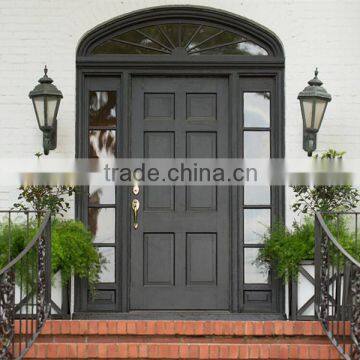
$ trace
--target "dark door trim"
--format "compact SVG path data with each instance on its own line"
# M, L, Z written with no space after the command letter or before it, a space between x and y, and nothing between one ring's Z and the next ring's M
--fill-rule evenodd
M119 131L129 135L130 111L129 105L131 90L131 77L138 75L176 75L180 76L203 75L225 76L229 78L229 101L236 105L238 90L238 77L266 77L274 80L274 121L271 127L271 158L281 158L285 156L284 80L284 55L281 43L272 32L248 20L229 13L207 8L182 6L171 6L169 7L151 8L115 19L94 29L81 40L77 53L76 82L76 157L81 158L87 155L87 143L86 139L87 129L85 118L86 114L86 90L85 85L87 77L114 77L120 79L122 98L126 100L121 102L120 107L122 122ZM207 56L191 57L132 55L91 56L88 51L95 43L99 42L109 33L145 22L179 18L198 19L206 23L222 24L242 31L264 44L274 55L265 57L249 56ZM115 311L124 313L128 311L128 296L129 270L128 257L129 253L128 242L124 240L121 251L121 298ZM272 217L285 218L285 192L283 187L274 187L272 191ZM76 280L75 301L75 311L79 313L86 312L87 287L84 281ZM238 268L231 266L231 311L236 313L242 309L238 301ZM274 280L273 286L277 295L274 313L280 314L284 313L284 289L280 281ZM86 200L84 194L76 194L76 217L83 220L87 218ZM242 192L234 188L230 204L234 221L238 215L238 205L241 200ZM126 215L129 202L129 190L117 191L116 200ZM237 240L240 231L234 225L231 230L232 240L232 263L237 265ZM129 138L122 136L122 142L118 144L118 153L125 157L129 155ZM127 214L122 221L124 225L119 236L129 239ZM235 106L230 106L229 117L233 121L238 118L239 109ZM236 156L241 156L234 132L232 153Z

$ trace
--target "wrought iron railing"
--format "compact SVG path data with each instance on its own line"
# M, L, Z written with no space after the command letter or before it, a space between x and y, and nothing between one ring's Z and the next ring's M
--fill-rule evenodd
M6 266L0 270L0 359L22 359L37 337L50 314L51 302L51 218L50 213L43 214L27 211L0 211L0 216L3 215L2 224L6 227L2 231L2 239L4 243L4 233L8 233L5 246L2 244L7 254L0 254L3 263L5 256L9 260ZM17 254L17 248L23 244L23 250ZM21 225L17 223L22 216Z
M358 220L360 213L353 212L351 213L316 214L315 219L315 309L317 318L321 321L326 334L343 358L356 360L360 359L360 262L348 253L359 254L357 245L358 239ZM347 230L343 231L346 226Z

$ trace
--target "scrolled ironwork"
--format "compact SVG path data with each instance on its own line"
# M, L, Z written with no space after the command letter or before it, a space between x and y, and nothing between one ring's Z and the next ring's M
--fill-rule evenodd
M360 360L360 268L355 268L353 274L351 278L351 287L352 307L353 311L351 321L351 328L353 341L352 350L352 359Z
M355 259L340 245L341 231L340 227L344 225L347 221L354 226L354 231L349 231L353 235L354 241L353 245L357 248L358 226L358 217L360 213L352 212L350 213L336 213L326 214L316 213L315 218L315 304L316 316L320 320L325 332L329 339L339 352L344 359L351 360L360 360L360 262ZM332 227L334 234L330 231L325 219L332 223Z
M320 247L321 253L321 279L320 283L321 291L320 302L319 306L320 316L324 320L329 311L329 283L328 279L327 270L329 263L328 249L328 245L326 235L322 234Z
M12 359L10 348L14 337L14 318L15 296L15 279L13 271L9 271L0 276L0 342L1 346L0 351L0 359Z
M8 217L8 231L9 235L8 246L8 264L0 270L0 358L5 360L22 359L36 339L50 314L51 304L51 218L50 213L44 214L34 213L38 218L42 216L42 222L33 238L25 239L27 244L23 250L13 258L11 249L12 243L12 231L13 221L10 217L21 214L26 218L26 233L29 237L30 231L30 215L34 212L24 211L0 211L0 215L5 213Z

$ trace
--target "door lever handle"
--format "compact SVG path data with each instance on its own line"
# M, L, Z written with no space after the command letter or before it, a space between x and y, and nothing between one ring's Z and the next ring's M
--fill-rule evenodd
M137 229L139 225L138 222L138 214L140 206L140 204L139 200L135 199L132 200L133 219L133 223L134 229Z

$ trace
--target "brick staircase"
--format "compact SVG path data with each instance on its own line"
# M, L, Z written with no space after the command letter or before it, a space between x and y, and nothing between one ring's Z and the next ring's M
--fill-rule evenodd
M324 359L340 359L336 350L326 338L318 322L306 321L216 321L212 320L204 321L122 320L118 321L76 320L72 321L58 320L49 320L46 324L37 341L27 354L26 359L146 359Z

